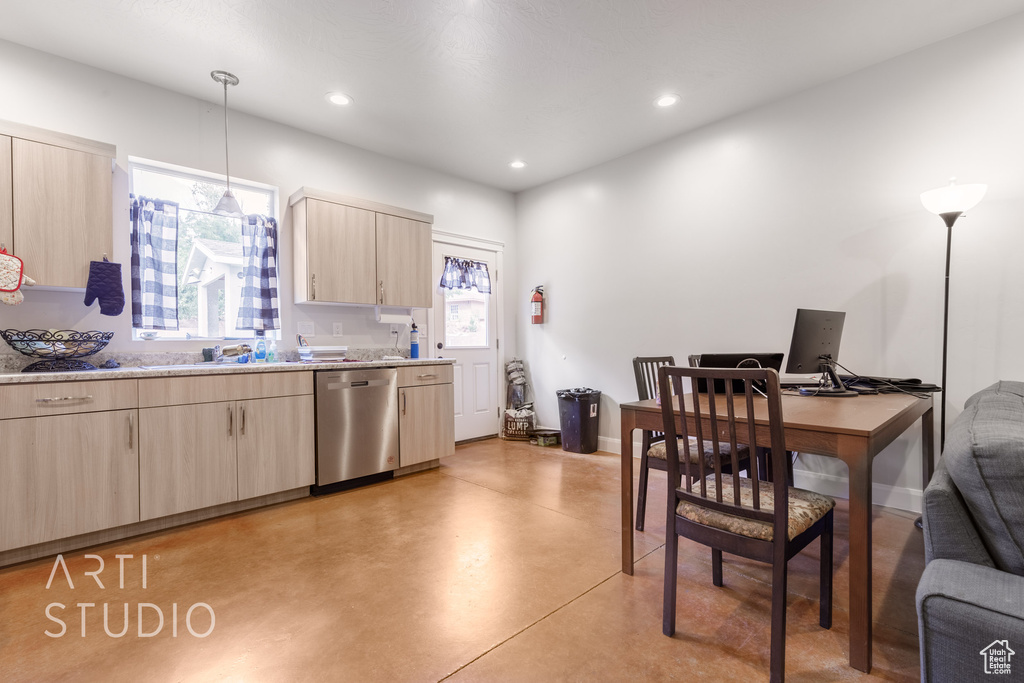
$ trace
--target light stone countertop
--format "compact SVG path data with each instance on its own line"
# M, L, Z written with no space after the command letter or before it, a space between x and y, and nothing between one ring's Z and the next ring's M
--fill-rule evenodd
M288 372L318 370L342 370L383 367L423 366L455 363L453 358L424 358L416 359L327 362L287 362L263 364L259 363L203 363L188 365L148 366L155 369L145 369L141 367L126 367L75 372L28 373L14 372L0 373L0 385L7 384L40 383L72 381L86 381L116 379L138 379L164 377L263 372Z

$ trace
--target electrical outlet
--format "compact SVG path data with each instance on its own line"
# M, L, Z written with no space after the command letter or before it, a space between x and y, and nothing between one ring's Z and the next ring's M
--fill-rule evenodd
M397 338L399 334L400 330L400 325L396 324L391 324L390 329L390 333L392 337Z
M343 324L340 322L334 322L333 325L333 337L343 337Z
M306 337L311 337L315 336L315 327L313 321L299 321L297 324L297 333Z

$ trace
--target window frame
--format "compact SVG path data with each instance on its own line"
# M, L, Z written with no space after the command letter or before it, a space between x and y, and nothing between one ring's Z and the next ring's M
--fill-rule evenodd
M226 190L227 186L224 175L197 169L135 156L128 156L128 178L129 192L135 195L134 174L136 169L190 181L201 181ZM255 329L248 336L199 336L183 330L146 330L132 327L132 341L165 341L169 342L192 341L216 341L248 340L257 338ZM240 178L231 177L232 189L242 189L268 195L271 209L271 216L280 224L278 216L280 209L280 191L276 186ZM281 340L281 330L266 330L265 339ZM179 209L179 211L190 211L210 215L217 215L212 212L195 209ZM278 254L278 265L280 268L280 248ZM278 295L279 307L281 301L279 288Z

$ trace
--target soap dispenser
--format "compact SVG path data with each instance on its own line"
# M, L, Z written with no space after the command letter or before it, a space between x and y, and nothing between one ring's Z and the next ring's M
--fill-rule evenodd
M265 337L265 332L262 330L256 330L256 340L254 358L253 360L258 363L267 363L267 347Z

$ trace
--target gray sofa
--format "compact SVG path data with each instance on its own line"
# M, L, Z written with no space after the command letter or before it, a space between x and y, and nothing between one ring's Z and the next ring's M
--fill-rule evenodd
M917 590L922 682L992 681L1024 681L1024 382L1002 381L975 394L965 404L965 409L948 430L942 458L924 494L924 522L926 567Z

